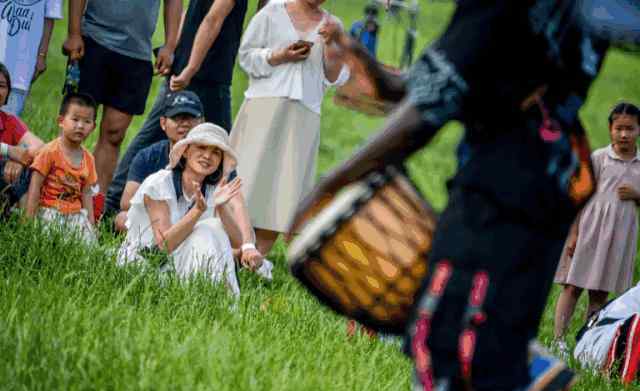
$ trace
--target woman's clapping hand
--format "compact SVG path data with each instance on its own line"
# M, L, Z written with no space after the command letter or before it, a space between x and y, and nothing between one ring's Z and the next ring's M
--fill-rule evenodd
M223 178L215 189L214 192L214 207L222 205L226 203L231 199L238 194L241 188L242 183L239 177L237 177L230 182L227 182L227 178Z
M239 193L242 183L239 177L237 177L229 183L226 178L223 178L215 188L213 195L214 196L213 205L214 208L227 203L231 199ZM207 208L206 200L200 190L200 183L193 181L194 207L203 213Z
M335 41L339 41L342 34L342 29L340 25L334 20L330 19L320 28L319 33L323 38L325 42L325 44L329 45Z

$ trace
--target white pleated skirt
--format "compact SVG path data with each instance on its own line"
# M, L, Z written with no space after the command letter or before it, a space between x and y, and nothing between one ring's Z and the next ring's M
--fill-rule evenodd
M280 232L286 232L297 207L302 198L312 189L315 179L317 158L320 142L320 115L310 110L299 102L285 98L251 98L244 101L238 113L230 138L231 145L238 154L238 164L237 171L243 182L243 194L247 202L253 227Z

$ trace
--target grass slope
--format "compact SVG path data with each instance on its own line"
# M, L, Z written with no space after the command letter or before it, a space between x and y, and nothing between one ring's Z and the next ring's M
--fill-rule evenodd
M411 366L395 345L369 341L365 338L346 339L344 320L317 303L287 274L282 244L270 255L276 262L275 280L268 284L245 272L240 273L242 298L235 308L223 292L202 280L183 284L142 269L115 267L112 249L117 246L117 239L108 237L100 248L87 249L62 233L46 234L36 224L20 225L14 220L0 226L0 371L1 389L284 389L361 389L384 390L409 389ZM615 51L610 54L582 114L594 148L607 145L606 114L613 103L623 98L640 103L639 58ZM330 96L325 100L319 166L319 176L346 158L383 122L333 106ZM57 51L64 39L67 25L58 23L52 40L48 71L35 85L23 118L34 132L48 140L57 134L55 120L64 74L65 58ZM454 173L455 161L453 152L461 131L456 123L443 130L433 143L410 160L411 175L438 210L446 205L445 181ZM444 26L454 8L450 2L423 2L417 48L433 39ZM384 17L379 53L384 61L396 63L402 45L403 25L393 18ZM342 2L331 0L324 5L348 26L361 16L364 0ZM618 390L621 386L583 370L576 390ZM541 328L540 340L547 343L552 335L553 307L559 290L554 287ZM234 113L239 106L247 81L245 75L236 68L233 90ZM585 305L582 300L571 330L579 328ZM127 143L141 124L143 117L136 117L127 137ZM155 80L146 108L152 105L160 79ZM86 143L90 148L95 142L97 132ZM154 42L162 42L160 28ZM253 0L249 7L251 14L256 7Z

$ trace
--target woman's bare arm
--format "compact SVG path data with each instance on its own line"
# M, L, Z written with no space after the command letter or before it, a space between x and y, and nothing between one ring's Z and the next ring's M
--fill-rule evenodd
M216 210L218 213L227 234L231 240L232 247L239 248L243 242L244 234L240 223L237 219L237 214L232 205L234 199L238 197L237 195L225 204L217 207Z
M193 232L193 228L204 211L196 207L191 208L176 224L171 225L170 218L170 211L167 202L154 200L145 195L144 200L144 204L150 220L155 240L158 247L171 253Z

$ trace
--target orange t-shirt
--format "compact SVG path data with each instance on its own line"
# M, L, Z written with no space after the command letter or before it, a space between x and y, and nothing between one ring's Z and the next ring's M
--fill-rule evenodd
M83 159L80 166L75 166L65 157L60 144L60 139L58 138L43 147L38 153L30 167L45 177L40 194L40 206L54 208L65 215L79 212L82 208L82 198L83 190L87 185L92 186L97 182L97 175L93 156L83 147Z

